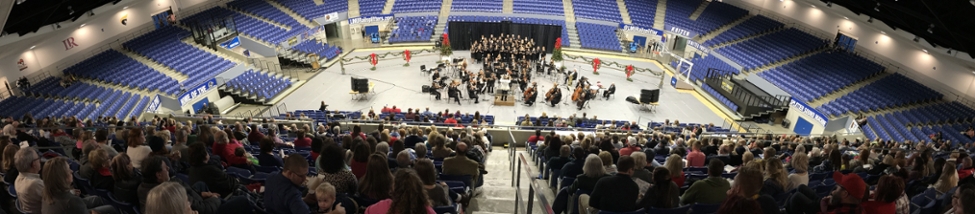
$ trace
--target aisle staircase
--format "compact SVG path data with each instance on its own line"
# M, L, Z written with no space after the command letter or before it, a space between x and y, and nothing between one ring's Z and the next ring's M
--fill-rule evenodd
M567 20L566 24L567 32L568 30L569 47L576 47L581 48L581 43L579 38L579 34L574 22L568 22Z
M320 26L312 20L308 20L301 16L296 13L290 9L274 1L270 0L266 0L264 1L268 3L279 10L290 16L295 20L304 25L307 27L312 28Z
M290 26L270 20L250 13L246 11L240 10L234 7L223 7L231 11L233 11L241 14L264 22L289 31L291 30L291 26Z
M360 9L359 1L357 0L348 0L348 17L357 17L361 16Z
M739 19L720 27L719 28L708 33L707 34L699 35L693 39L702 43L709 40L714 38L724 32L744 22L750 18L754 16L752 15L746 15Z
M436 34L430 38L432 42L438 41L440 37L444 32L445 28L446 30L449 15L452 4L452 0L443 0L442 6L438 18L438 22L436 26L435 25L435 30ZM390 0L387 2L391 2L394 0ZM391 3L387 3L388 6ZM389 7L391 11L391 6L389 6Z
M697 21L695 20L700 17L700 16L707 7L708 6L710 1L702 1L702 2L696 10L690 15L689 19L693 21Z
M811 51L807 53L795 56L776 62L760 67L747 71L743 71L739 74L745 74L746 72L749 74L757 74L771 69L777 67L794 62L803 58L823 52L828 48L824 47L819 49Z
M563 3L564 13L566 20L567 24L567 26L569 22L573 23L572 25L574 29L574 23L576 22L576 18L574 14L574 9L572 4L572 0L563 0Z
M385 3L384 7L382 11L382 14L391 14L394 6L395 0L386 0L386 5ZM445 7L449 8L449 5Z
M515 1L513 0L504 0L504 4L502 4L501 11L503 13L514 13L515 9Z
M664 29L665 25L666 10L667 0L658 0L658 6L657 4L654 20L653 28L658 29Z
M714 50L725 47L730 45L739 43L748 40L760 37L766 35L778 32L789 28L779 28L777 29L771 30L767 32L744 37L739 39L720 44L715 45L711 47L709 47L713 50Z
M835 91L828 94L815 100L808 101L807 104L815 108L819 107L828 102L839 98L872 83L887 76L892 73L882 72L881 74L873 76L864 80L855 83Z
M313 2L317 5L322 5L324 4L324 0L313 0Z
M624 1L622 0L616 0L624 24L631 25L632 25L632 21L629 13Z
M242 58L247 59L242 55L232 56L227 53L216 51L201 45L194 42L192 37L187 37L182 40L182 42L190 45L196 48L218 56L224 59L229 60L237 64L247 64ZM239 36L244 36L243 34ZM268 47L273 47L272 45ZM251 39L254 40L256 39Z
M179 82L181 82L189 78L187 76L169 67L151 60L151 59L133 52L129 50L122 48L115 48L118 52L122 53L127 56L148 66L153 69L162 73L169 77L174 79Z

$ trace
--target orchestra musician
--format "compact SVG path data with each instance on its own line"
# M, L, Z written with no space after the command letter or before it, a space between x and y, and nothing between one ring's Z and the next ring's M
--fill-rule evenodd
M561 100L562 96L561 89L559 88L557 83L553 83L553 88L549 90L546 94L546 101L553 107L558 104Z
M493 73L488 73L487 76L486 80L487 90L488 93L494 93L495 83L497 79L496 74L492 72Z
M440 84L435 80L431 83L431 86L430 93L435 95L436 99L437 100L441 100L441 94L440 89L442 88Z
M567 87L572 85L572 81L576 80L578 73L577 69L573 69L567 76L566 74L565 83L567 86Z
M580 87L576 89L581 91L581 93L578 101L577 102L577 108L578 110L582 110L585 105L585 103L592 99L595 96L596 90L592 89L585 89L584 87Z
M615 83L612 83L607 90L603 92L603 98L608 99L610 95L615 93L616 88Z
M479 97L477 93L478 92L477 88L477 84L474 82L472 82L468 84L468 90L469 98L474 100L474 103L477 104L479 103Z
M533 82L531 87L527 88L524 93L524 97L525 103L528 106L532 106L537 98L537 83Z
M453 81L448 88L448 98L454 98L458 105L461 105L460 100L460 95L461 97L460 91L458 88L458 87L460 83L461 82Z

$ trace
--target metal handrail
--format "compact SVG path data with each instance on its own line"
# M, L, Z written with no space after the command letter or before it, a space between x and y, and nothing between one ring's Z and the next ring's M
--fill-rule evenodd
M524 171L529 177L529 182L528 196L526 206L526 213L531 214L533 210L535 196L539 199L540 205L544 213L549 214L555 214L545 195L537 191L537 190L541 189L536 176L531 176L533 175L531 166L524 157L524 153L519 154L519 155L520 160L517 165L517 169L515 173L517 177L515 180L515 190L516 194L515 199L515 205L514 214L518 214L521 201L521 189L520 185L522 178L521 174L522 170L522 165L525 165Z

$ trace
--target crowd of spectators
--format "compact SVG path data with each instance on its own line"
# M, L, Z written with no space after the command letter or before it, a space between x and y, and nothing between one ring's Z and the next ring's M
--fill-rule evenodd
M471 127L455 128L381 125L377 131L365 133L358 125L343 133L338 123L320 124L314 131L307 125L264 123L248 120L225 125L211 122L209 118L181 123L172 118L155 118L151 121L137 124L90 125L77 121L67 126L30 128L9 117L3 126L13 126L0 137L2 159L0 172L6 185L10 186L16 208L0 209L0 213L23 211L29 213L129 213L134 209L146 213L434 213L433 208L469 203L471 195L483 182L484 164L490 150L490 135L484 130ZM468 185L466 191L456 191L456 186L446 176L459 176L461 185ZM43 134L37 132L59 133L70 130L75 135Z
M651 131L618 134L608 131L560 135L553 131L544 134L539 130L527 140L537 159L543 162L543 178L569 182L551 184L557 192L553 207L556 214L575 210L620 212L643 211L654 214L656 210L688 209L697 213L908 213L924 209L924 213L939 213L958 214L975 212L975 205L963 202L975 200L975 182L971 144L951 144L947 142L893 142L838 139L834 137L814 137L757 135L752 137L687 133L664 133Z

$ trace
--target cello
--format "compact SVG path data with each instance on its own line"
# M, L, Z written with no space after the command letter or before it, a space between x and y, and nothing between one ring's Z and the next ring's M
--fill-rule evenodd
M535 88L537 83L533 83L533 85L532 86L527 88L524 93L524 100L529 100L534 94L536 89Z
M578 86L577 86L571 98L572 101L579 101L582 95L583 91L582 87Z
M546 94L546 100L547 102L551 102L554 97L552 96L553 94L556 90L559 84L555 83L553 84L553 88L549 90Z

